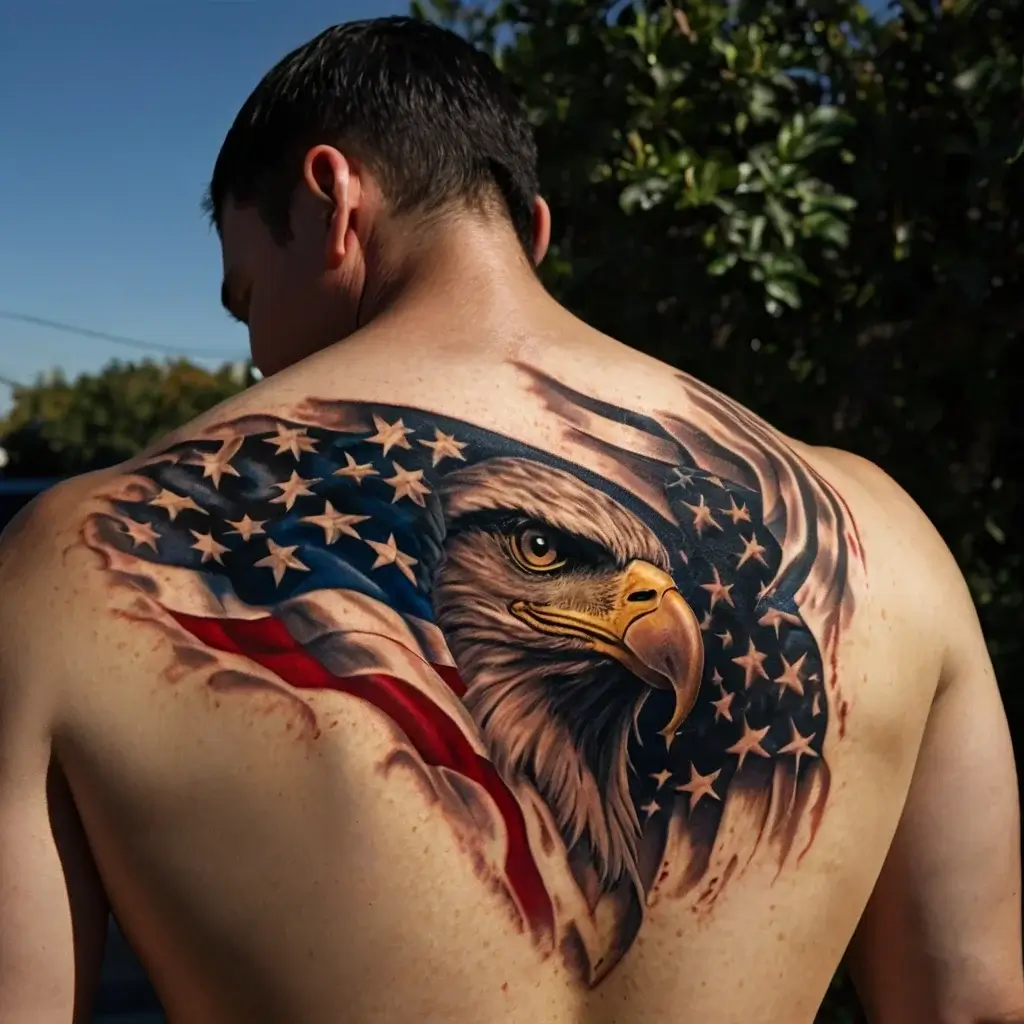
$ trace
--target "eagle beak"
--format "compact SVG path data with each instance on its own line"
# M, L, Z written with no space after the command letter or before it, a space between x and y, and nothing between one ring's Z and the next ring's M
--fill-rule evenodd
M697 618L669 575L649 562L635 559L621 573L619 589L612 607L607 612L595 612L515 601L510 609L519 619L546 633L583 639L595 650L613 657L651 687L672 691L675 696L675 708L671 719L661 732L667 737L673 735L688 715L696 700L703 672L703 642Z

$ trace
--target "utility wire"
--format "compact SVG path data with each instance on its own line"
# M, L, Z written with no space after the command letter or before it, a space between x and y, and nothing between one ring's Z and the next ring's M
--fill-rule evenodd
M62 332L103 341L143 351L155 352L167 355L186 356L211 359L222 359L228 361L236 361L243 357L238 354L228 354L214 351L176 347L96 330L10 310L0 309L0 320L5 320L43 327Z

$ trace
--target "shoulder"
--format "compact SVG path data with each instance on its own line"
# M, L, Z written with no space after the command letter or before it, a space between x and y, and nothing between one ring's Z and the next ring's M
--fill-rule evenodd
M759 469L759 486L767 496L776 491L784 498L786 490L800 492L822 487L835 502L841 518L852 520L852 536L861 535L872 546L887 548L890 540L898 540L898 546L908 557L914 553L933 558L939 551L948 556L946 546L923 510L899 483L877 464L848 450L810 444L786 434L745 406L684 373L677 378L686 397L686 423L695 434L697 447L707 447L708 440L719 449L718 458L736 454ZM823 516L818 525L825 526L828 518Z
M0 635L17 637L17 644L0 644L0 673L7 675L5 685L12 686L12 679L30 676L32 686L51 685L46 680L64 676L64 671L54 671L55 662L97 657L100 650L111 641L111 628L117 625L108 614L110 552L96 542L96 526L117 516L117 503L147 484L141 476L149 459L140 458L114 467L70 478L47 489L19 511L0 535Z
M15 589L22 594L27 590L39 590L39 583L52 573L68 579L68 555L76 548L84 526L96 512L109 507L111 501L123 492L129 481L153 475L148 468L163 459L166 453L182 447L186 443L215 437L218 425L249 414L254 404L250 393L227 400L154 442L133 459L109 468L68 478L47 489L19 511L0 534L0 614L24 602L15 599Z
M104 480L116 474L117 470L109 470L68 479L48 488L21 509L0 533L0 614L9 614L13 608L22 604L25 593L36 590L36 581L59 565L62 546L72 535L87 502Z
M809 464L828 478L852 508L867 551L869 566L868 579L881 600L905 611L908 619L915 620L931 635L944 640L953 640L965 623L972 625L976 622L973 600L961 569L948 544L922 507L894 478L872 461L842 449L802 446Z
M942 563L951 558L948 547L927 514L903 486L880 466L866 458L846 450L821 446L800 445L808 462L817 470L830 477L837 489L861 510L861 515L876 532L883 526L887 535L909 553L917 553L928 560L940 554Z
M7 635L14 624L28 626L44 612L69 603L88 579L90 560L83 557L80 545L82 525L92 509L96 508L105 489L123 473L119 467L72 478L61 482L43 492L17 513L0 535L0 626Z
M58 713L60 665L65 659L94 603L87 593L90 585L88 563L75 549L84 501L96 484L96 474L59 483L22 508L0 535L0 665L0 720L21 730L46 729Z

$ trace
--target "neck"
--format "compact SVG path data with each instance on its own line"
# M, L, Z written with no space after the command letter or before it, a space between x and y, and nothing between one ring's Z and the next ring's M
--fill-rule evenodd
M406 235L400 246L389 247L387 237L376 239L369 253L379 272L369 277L361 305L359 325L375 332L381 328L391 329L408 319L416 321L419 335L436 326L450 336L453 324L468 328L482 341L555 315L569 315L548 295L510 229L470 218Z

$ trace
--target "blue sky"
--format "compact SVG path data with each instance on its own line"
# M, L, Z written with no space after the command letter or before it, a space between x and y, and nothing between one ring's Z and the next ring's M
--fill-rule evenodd
M43 0L0 0L0 308L211 354L210 365L247 355L245 332L219 309L220 269L218 246L198 207L224 133L252 87L277 59L333 22L408 11L406 0L264 0L184 3L99 0L74 5ZM70 374L98 368L114 357L140 358L142 354L105 342L0 319L0 376L26 383L57 365ZM0 411L9 406L10 389L0 384Z
M242 102L266 70L289 50L336 21L408 11L406 0L210 0L185 3L99 0L74 5L43 0L0 0L0 309L208 354L208 366L247 355L245 332L219 309L219 248L198 207L222 138ZM55 366L70 374L97 369L114 357L139 358L145 353L43 327L0 319L0 377L26 383ZM0 382L0 413L9 406L10 389Z

